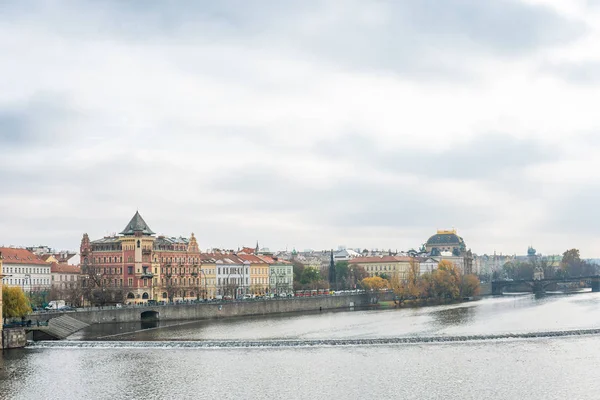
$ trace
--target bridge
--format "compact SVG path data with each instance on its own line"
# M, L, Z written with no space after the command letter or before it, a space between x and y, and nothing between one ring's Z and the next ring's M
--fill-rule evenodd
M559 283L571 283L585 281L591 286L593 292L600 292L600 275L596 275L592 276L572 277L540 279L503 280L492 281L492 295L502 295L505 288L512 286L525 285L529 286L535 294L543 294L548 286Z

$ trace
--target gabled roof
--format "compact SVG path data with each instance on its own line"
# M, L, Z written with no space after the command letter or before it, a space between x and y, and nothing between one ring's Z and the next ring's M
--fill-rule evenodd
M48 264L40 258L31 252L25 249L14 248L0 247L0 252L3 258L3 263L6 265L16 264L35 265L43 265L48 266Z
M81 270L79 266L73 265L64 264L52 263L51 268L51 273L63 273L76 274L80 274Z
M148 226L141 216L137 210L135 215L120 234L125 235L134 235L135 232L141 232L145 235L153 235L154 233Z

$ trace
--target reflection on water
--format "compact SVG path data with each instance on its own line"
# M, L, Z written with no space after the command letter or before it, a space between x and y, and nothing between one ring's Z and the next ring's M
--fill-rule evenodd
M432 314L435 323L441 327L444 326L448 326L461 325L469 322L475 315L475 307L460 307L458 308L441 310Z
M600 387L597 371L600 360L600 335L600 294L536 297L532 295L491 298L476 302L417 309L402 309L286 315L188 322L165 322L98 325L78 334L74 339L114 335L99 343L82 341L54 342L34 348L5 352L0 360L0 399L159 398L209 398L230 399L279 398L289 400L311 398L391 398L414 399L430 398L493 399L597 399ZM568 336L550 337L568 330L570 334L587 333L585 337ZM71 343L76 348L57 348L62 343ZM297 341L276 346L274 340ZM448 343L454 337L468 340ZM250 347L248 340L262 347ZM209 348L211 340L220 342ZM517 336L521 339L497 339Z

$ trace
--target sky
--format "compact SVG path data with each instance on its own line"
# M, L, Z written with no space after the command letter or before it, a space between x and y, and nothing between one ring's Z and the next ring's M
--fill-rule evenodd
M557 254L575 246L586 257L600 257L600 177L600 0L310 0L299 2L274 0L172 1L0 1L0 245L47 245L60 249L78 249L83 232L96 239L122 230L137 209L155 233L174 236L195 234L202 249L256 245L276 249L376 248L406 250L418 247L439 229L456 229L474 253L524 254L530 244L543 254Z

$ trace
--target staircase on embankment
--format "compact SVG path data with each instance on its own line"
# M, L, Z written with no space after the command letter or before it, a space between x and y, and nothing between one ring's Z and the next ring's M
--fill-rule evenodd
M33 328L33 340L64 339L69 336L78 331L89 326L88 324L66 315L62 315L62 316L50 319L47 326L41 326Z

